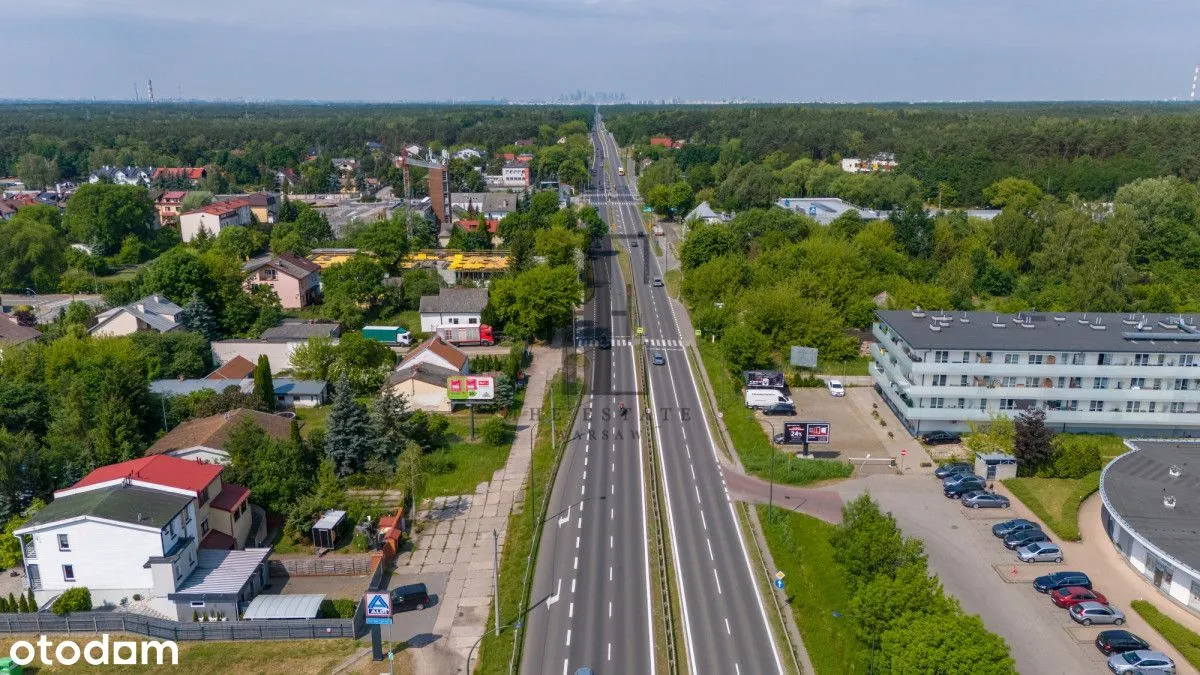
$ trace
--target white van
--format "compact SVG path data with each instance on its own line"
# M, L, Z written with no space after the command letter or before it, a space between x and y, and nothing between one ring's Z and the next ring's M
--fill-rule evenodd
M744 393L745 405L750 408L762 408L775 403L782 403L793 404L792 400L779 391L773 389L747 388Z

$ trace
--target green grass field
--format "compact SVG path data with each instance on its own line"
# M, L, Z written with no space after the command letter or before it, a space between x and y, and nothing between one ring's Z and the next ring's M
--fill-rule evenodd
M1132 608L1144 619L1176 649L1181 653L1191 666L1200 670L1200 635L1175 621L1161 612L1150 603L1144 600L1135 600L1131 602Z
M1003 482L1021 502L1031 510L1059 537L1068 541L1079 541L1081 537L1078 528L1078 511L1083 500L1099 488L1099 471L1081 479L1021 478L1008 479Z
M447 416L450 421L449 433L451 438L449 447L432 455L433 463L444 462L453 467L450 472L439 474L431 473L427 478L425 488L422 493L423 498L454 495L473 494L479 482L490 481L495 471L503 467L509 455L511 444L507 443L500 446L492 446L479 439L478 431L482 424L499 415L476 413L475 418L477 437L470 441L470 426L468 411L460 411Z

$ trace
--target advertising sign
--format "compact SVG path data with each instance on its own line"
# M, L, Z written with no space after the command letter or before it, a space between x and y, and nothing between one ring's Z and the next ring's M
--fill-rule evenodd
M392 614L391 599L388 592L369 592L364 594L363 601L365 608L365 614L366 624L371 625L388 625L392 624Z
M784 444L791 444L800 445L806 442L810 444L816 443L823 444L829 443L830 425L826 422L784 422Z
M495 385L494 378L490 376L465 375L447 377L447 398L453 401L463 401L470 400L489 401L495 398Z
M791 346L790 361L791 365L795 367L812 368L817 368L818 350L814 348L795 346Z

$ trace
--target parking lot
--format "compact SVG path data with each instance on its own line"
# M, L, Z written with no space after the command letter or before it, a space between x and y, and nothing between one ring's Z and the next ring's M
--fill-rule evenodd
M785 422L798 421L824 421L830 424L830 445L811 445L809 450L819 457L844 459L867 457L880 458L889 456L870 425L879 424L868 415L864 415L859 407L852 402L851 397L866 395L860 388L848 388L846 397L833 397L826 388L791 388L790 393L798 414L794 416L775 415L765 416L758 412L756 416L767 435L783 432Z
M944 498L939 481L927 475L897 477L893 475L856 479L830 487L849 500L868 490L884 509L891 512L906 535L924 540L931 572L938 575L947 593L957 597L966 612L980 615L988 629L1004 637L1011 648L1018 672L1060 675L1106 672L1106 660L1093 644L1096 635L1108 626L1080 627L1072 621L1065 610L1053 605L1048 596L1034 591L1031 582L1035 576L1072 568L1069 554L1064 564L1022 564L991 532L991 525L1002 520L1032 515L1016 501L1011 509L971 510L962 508L958 500ZM1116 604L1122 611L1132 615L1130 607ZM1103 593L1107 590L1099 583L1096 589ZM1179 672L1187 672L1184 663Z

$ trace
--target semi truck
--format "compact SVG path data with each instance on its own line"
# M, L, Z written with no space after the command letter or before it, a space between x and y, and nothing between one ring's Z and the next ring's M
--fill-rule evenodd
M362 334L365 339L392 345L408 346L412 344L412 334L405 328L398 326L365 326L362 331Z
M489 346L495 343L492 327L485 324L478 325L443 325L436 328L436 334L449 343L460 346L473 345Z

